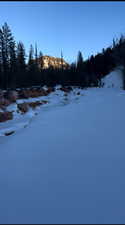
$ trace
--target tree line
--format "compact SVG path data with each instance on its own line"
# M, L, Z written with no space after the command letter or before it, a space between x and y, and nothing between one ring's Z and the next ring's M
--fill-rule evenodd
M0 28L0 88L5 90L9 89L14 89L18 87L42 86L45 85L50 86L54 86L60 84L64 86L69 85L79 86L83 87L87 87L96 86L94 87L102 86L101 79L103 77L111 71L117 66L122 65L123 67L123 74L124 88L125 86L125 36L121 35L120 39L113 39L112 46L101 50L103 51L95 55L93 55L88 59L84 61L81 51L79 51L76 61L71 64L67 69L64 69L63 66L60 68L53 68L52 66L47 69L43 69L42 56L43 56L42 51L38 52L37 45L35 45L35 49L31 44L28 56L28 61L26 61L26 52L25 47L22 41L16 43L16 42L10 28L7 23L3 23L5 24ZM41 59L41 67L39 64L39 59ZM62 59L62 52L61 57Z

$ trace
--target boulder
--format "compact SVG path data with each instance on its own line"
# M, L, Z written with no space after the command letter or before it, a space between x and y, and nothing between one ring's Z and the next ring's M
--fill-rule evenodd
M13 119L13 115L12 112L0 112L0 122L5 122L5 121Z
M24 115L24 113L28 112L29 108L29 107L28 103L20 103L22 104L17 104L17 106L20 112L21 111Z
M7 99L11 102L16 102L16 101L18 98L18 92L16 91L10 91L8 94L8 95Z

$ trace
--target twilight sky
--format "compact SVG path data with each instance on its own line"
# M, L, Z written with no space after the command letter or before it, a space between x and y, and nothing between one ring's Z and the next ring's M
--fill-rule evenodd
M52 1L48 2L39 2L35 1L33 2L0 2L0 27L5 22L7 22L11 29L16 41L21 40L24 44L28 53L29 48L30 44L36 45L35 44L37 41L38 49L42 51L44 56L45 54L57 57L60 57L61 49L62 49L64 57L68 62L72 62L76 60L77 54L79 50L82 51L84 59L87 59L91 54L95 54L101 51L103 47L107 47L112 44L113 37L120 37L121 34L125 34L125 2L67 2L56 2Z

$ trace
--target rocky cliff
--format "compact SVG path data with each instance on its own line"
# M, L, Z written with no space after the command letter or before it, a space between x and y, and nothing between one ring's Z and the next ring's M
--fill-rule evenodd
M64 59L49 56L45 55L46 56L42 56L42 57L38 59L39 65L41 67L45 69L51 67L52 66L54 68L62 68L62 66L64 70L65 69L69 67L69 64L63 60Z

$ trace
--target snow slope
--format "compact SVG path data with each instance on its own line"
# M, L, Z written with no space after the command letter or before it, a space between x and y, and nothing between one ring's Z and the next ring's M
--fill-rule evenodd
M107 88L117 88L122 89L123 87L123 80L122 75L123 77L122 72L122 67L120 68L118 68L113 71L103 78L102 81L104 83L104 87Z
M125 143L124 139L125 125L125 92L121 90L113 88L91 88L83 91L85 95L76 100L74 96L70 104L52 106L47 108L40 108L39 113L32 121L27 128L23 129L8 137L0 137L0 223L95 223L125 223L125 181L124 177L125 171Z

